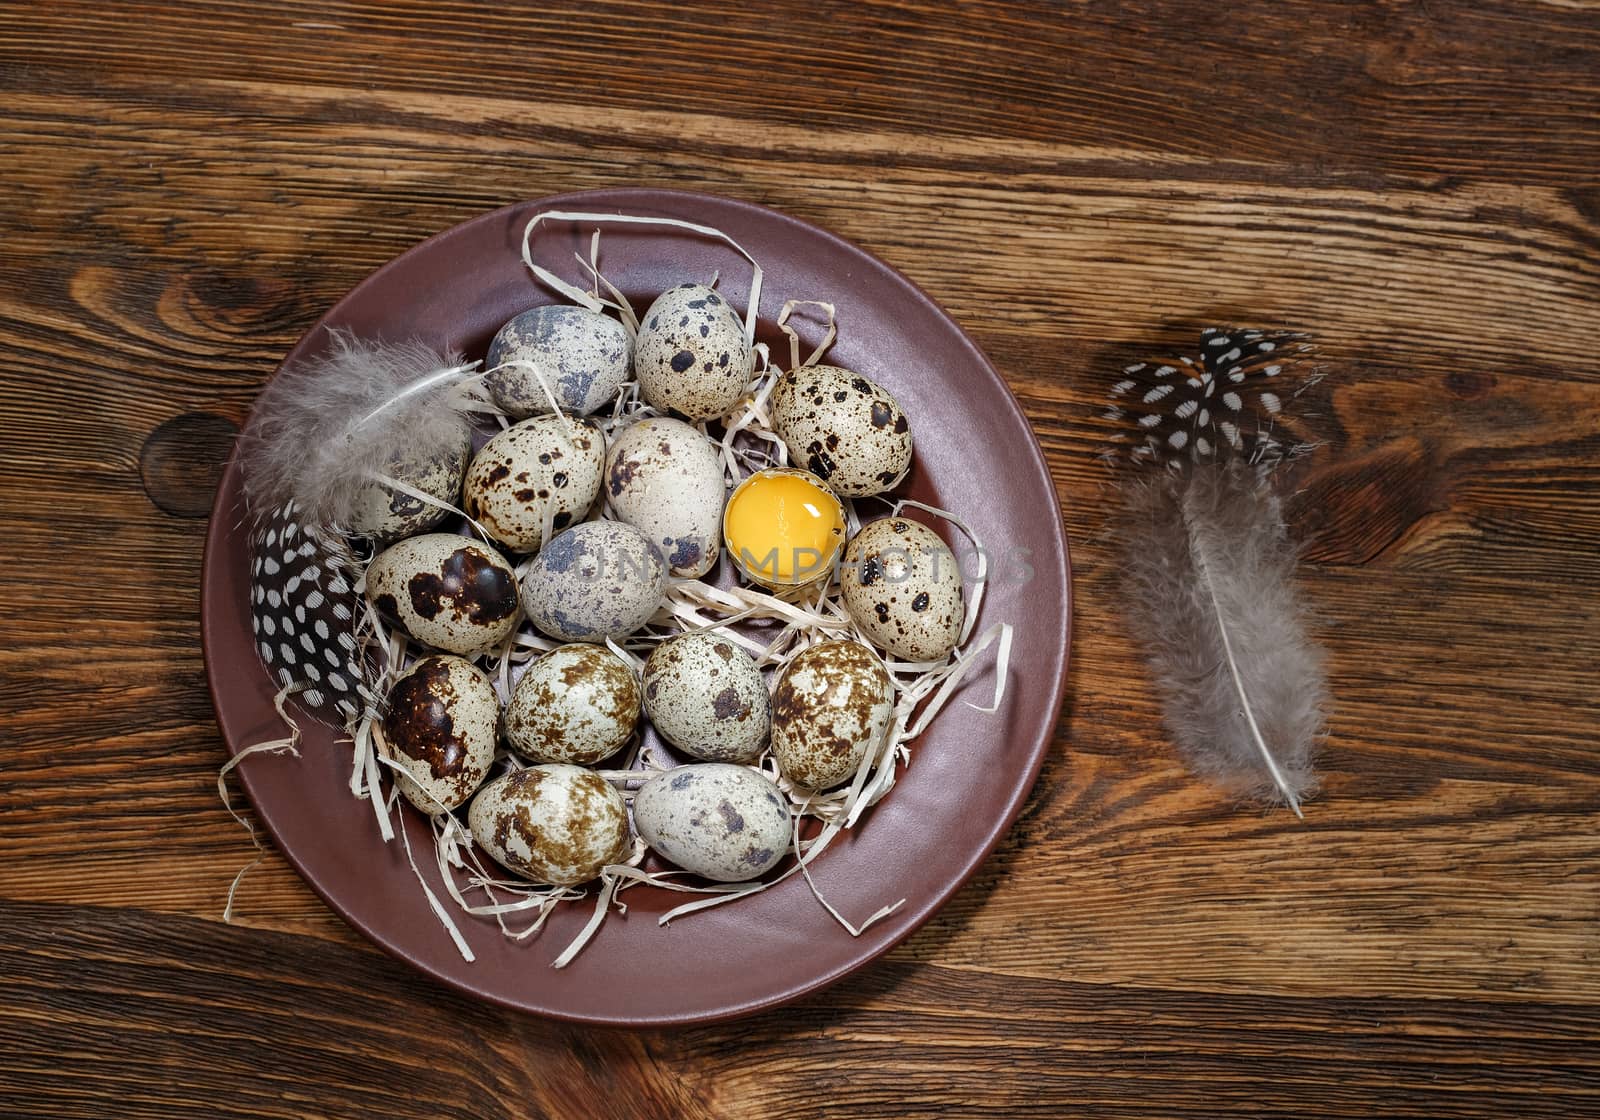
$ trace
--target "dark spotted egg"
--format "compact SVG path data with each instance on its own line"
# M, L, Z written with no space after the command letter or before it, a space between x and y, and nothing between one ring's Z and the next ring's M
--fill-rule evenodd
M753 356L744 339L744 327L737 313L721 294L702 284L686 283L662 293L643 314L635 347L635 371L643 398L654 407L698 421L726 415L746 390L752 374Z
M402 796L427 814L451 810L465 803L483 782L495 757L499 700L488 677L464 659L441 654L419 658L397 679L388 692L379 729L381 744L397 768L396 781Z
M504 716L505 738L516 752L532 761L593 764L616 752L629 740L638 724L641 707L640 687L634 670L609 650L586 642L560 646L531 664L518 681Z
M770 705L766 684L755 661L723 633L700 631L681 635L656 645L646 662L642 676L645 710L657 731L674 746L702 761L749 762L756 758L767 741L770 724Z
M480 449L467 472L464 491L465 511L482 525L486 533L513 552L528 553L540 548L547 518L556 532L582 519L599 492L605 454L604 436L593 421L550 415L524 421L497 434Z
M474 841L511 872L540 884L574 885L594 879L606 865L623 861L631 850L627 806L619 792L592 770L567 764L548 764L510 773L485 786L473 800L467 818Z
M964 603L960 569L948 545L929 527L903 517L888 517L864 526L846 546L840 571L841 598L850 616L873 643L896 658L917 662L936 661L948 655L957 644L964 618Z
M786 444L792 464L801 466L827 481L832 490L843 497L860 497L878 494L895 487L909 469L913 450L909 420L897 400L877 383L843 368L818 364L786 372L778 380L770 398L773 429Z
M696 763L665 771L648 782L636 793L633 804L635 825L641 838L657 853L679 867L712 880L729 882L753 879L778 864L792 841L792 822L787 802L776 785L757 771L744 766L721 763Z
M471 657L497 647L513 633L519 620L516 574L509 563L491 547L454 533L437 533L404 539L377 555L366 570L366 596L381 614L399 624L406 634L426 646Z
M864 757L882 742L893 714L893 692L890 678L877 655L858 641L829 641L812 646L793 659L783 671L773 695L772 750L784 775L798 785L818 789L832 788L854 775Z
M668 574L659 553L637 528L620 522L602 520L582 523L554 536L529 564L522 580L521 597L528 619L542 632L563 641L603 643L608 639L619 640L643 626L661 606Z
M628 334L619 321L579 306L555 305L532 308L515 316L502 327L491 343L486 360L484 384L493 401L513 418L524 418L551 412L549 399L539 381L541 375L563 411L582 416L592 413L614 398L628 378L632 349Z
M604 480L607 498L616 517L638 528L660 549L674 576L695 578L705 574L715 563L721 546L721 521L726 494L722 462L714 443L685 422L669 418L645 418L616 433L607 452Z
M364 607L354 589L357 578L354 559L341 539L299 522L293 502L277 508L256 523L250 535L252 625L259 655L279 686L302 685L296 697L306 708L339 727L352 725L367 706L368 698L363 692L366 663L358 634Z

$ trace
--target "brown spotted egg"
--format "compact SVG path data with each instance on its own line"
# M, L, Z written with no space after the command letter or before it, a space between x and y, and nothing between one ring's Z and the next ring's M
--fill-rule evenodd
M541 546L547 513L556 532L583 518L598 493L604 464L604 437L593 421L549 414L527 420L504 430L487 442L474 458L466 474L464 493L465 509L495 540L517 553L533 552Z
M562 886L575 885L594 879L606 865L622 861L630 852L627 806L619 793L593 771L568 764L548 764L510 773L484 787L471 802L467 822L474 839L503 867L536 883Z
M502 327L491 343L486 357L484 385L494 402L508 414L519 419L551 412L550 400L540 383L540 375L563 411L586 416L615 398L629 374L632 347L626 331L619 321L579 306L553 305L532 308L515 316Z
M848 613L872 642L896 658L918 662L939 660L949 654L958 642L965 612L960 569L948 545L929 527L903 517L888 517L864 526L847 545L840 570L841 597Z
M631 737L637 725L641 707L640 687L633 670L607 648L580 643L560 646L531 664L517 683L504 717L505 738L519 754L534 761L592 764L616 752Z
M528 618L542 632L563 641L601 643L622 638L643 626L662 605L668 573L657 551L637 528L617 521L602 520L582 523L554 536L529 564L521 583L521 599Z
M712 880L727 882L749 880L764 873L780 861L792 841L792 822L787 802L776 785L760 773L744 766L720 763L696 763L665 771L645 784L633 798L634 822L641 838L661 856L681 868Z
M606 458L605 480L606 496L616 517L640 529L660 550L674 576L696 578L708 572L720 552L722 511L726 495L722 462L716 447L708 438L684 422L669 418L648 418L636 422L613 437Z
M516 574L509 563L491 547L454 533L438 533L406 538L380 553L369 564L365 579L365 594L375 608L423 645L470 657L500 645L515 631L519 617Z
M379 730L388 756L397 765L396 782L401 794L416 807L430 814L454 809L466 802L483 782L495 757L499 701L490 679L463 658L433 654L416 660L389 689Z
M853 777L863 758L880 744L893 716L893 691L891 681L878 656L866 646L852 641L829 641L812 646L792 660L782 674L773 695L772 750L784 775L799 785L816 789L827 789Z
M684 634L657 645L646 662L642 677L645 710L655 728L670 744L701 760L746 763L758 756L766 742L770 726L770 704L765 682L756 663L724 634L703 631Z
M912 458L912 437L907 416L895 398L875 382L843 368L820 364L785 372L778 380L770 398L773 429L786 444L791 461L824 479L843 498L876 495L894 487L907 474Z
M644 398L651 406L697 420L723 416L740 399L749 383L753 367L752 351L745 345L743 321L724 297L706 285L687 283L663 292L644 313L635 345L635 372Z
M427 457L402 451L396 454L384 471L390 477L435 500L430 503L375 480L364 484L357 493L350 519L350 530L355 536L384 541L398 540L435 527L451 516L450 508L461 500L461 482L472 454L472 432L463 421L459 445L442 454Z

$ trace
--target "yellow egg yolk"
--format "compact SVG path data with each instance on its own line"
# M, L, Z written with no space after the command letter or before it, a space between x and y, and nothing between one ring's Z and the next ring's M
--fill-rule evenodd
M779 469L760 472L745 480L730 497L724 520L725 541L743 570L757 580L787 585L808 583L830 566L845 536L843 512L838 499L820 481L805 471Z

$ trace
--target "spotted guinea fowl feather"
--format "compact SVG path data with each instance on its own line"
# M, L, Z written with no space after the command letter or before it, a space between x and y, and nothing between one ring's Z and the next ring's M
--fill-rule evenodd
M1212 327L1202 333L1197 356L1129 365L1115 382L1104 418L1117 425L1105 461L1119 472L1124 502L1117 533L1123 556L1128 620L1144 648L1162 704L1164 721L1191 770L1241 797L1286 805L1299 815L1302 801L1316 788L1313 755L1325 723L1327 688L1321 653L1309 636L1294 579L1296 557L1274 488L1274 467L1311 451L1286 409L1317 378L1303 363L1310 344L1300 335Z
M359 576L359 562L343 539L303 520L292 502L265 512L250 532L252 625L259 655L279 686L299 686L295 699L315 715L347 730L355 725L373 701L376 689L374 661L369 655L368 613L355 589Z
M1198 355L1128 365L1113 386L1102 418L1119 424L1106 455L1111 463L1166 466L1185 460L1196 463L1234 459L1253 464L1269 464L1308 452L1311 445L1286 431L1287 406L1317 379L1302 366L1312 347L1304 334L1213 327L1202 330Z
M355 589L361 568L345 536L364 494L375 486L400 487L389 473L404 458L428 459L458 453L467 435L467 413L475 406L470 391L474 366L416 341L384 344L341 331L331 331L327 352L287 367L269 384L239 441L239 463L251 514L252 618L258 650L265 665L285 688L296 687L298 702L320 716L349 729L366 710L377 680L363 627L368 616Z

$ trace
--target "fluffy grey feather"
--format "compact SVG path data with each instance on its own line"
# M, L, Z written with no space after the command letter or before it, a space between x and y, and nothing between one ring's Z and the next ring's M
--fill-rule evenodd
M1327 689L1320 649L1310 640L1293 579L1296 553L1287 535L1279 501L1251 468L1235 465L1157 477L1128 487L1124 545L1130 619L1147 652L1168 726L1192 770L1242 797L1287 805L1298 814L1300 801L1314 791L1313 753L1323 729Z
M1321 651L1311 639L1293 580L1296 557L1273 486L1272 467L1310 452L1312 445L1294 437L1285 407L1316 380L1297 361L1309 348L1302 336L1210 327L1202 333L1199 355L1126 367L1111 391L1112 404L1103 417L1120 425L1104 458L1114 468L1130 468L1123 487L1125 506L1117 534L1124 555L1129 620L1145 648L1169 730L1193 771L1242 797L1286 805L1300 815L1300 802L1315 789L1313 755L1324 729L1328 692Z
M331 347L323 356L284 369L268 386L240 440L240 461L248 502L257 517L292 501L306 524L333 527L347 526L362 492L403 457L418 460L458 451L465 437L465 410L473 403L461 387L474 368L416 341L392 344L363 341L343 332L331 332Z

